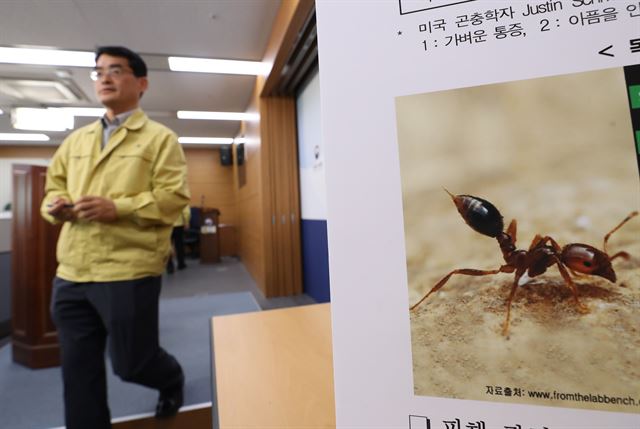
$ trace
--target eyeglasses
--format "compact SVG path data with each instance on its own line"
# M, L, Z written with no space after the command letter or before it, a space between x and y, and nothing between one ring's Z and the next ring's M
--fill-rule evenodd
M91 80L96 81L101 79L106 76L116 79L120 78L125 74L129 73L133 73L133 70L127 69L120 67L112 67L105 70L92 70L90 75Z

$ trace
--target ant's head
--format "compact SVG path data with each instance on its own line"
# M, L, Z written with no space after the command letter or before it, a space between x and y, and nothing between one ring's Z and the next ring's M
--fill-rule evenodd
M587 244L574 243L566 246L562 249L561 258L562 262L568 267L576 272L603 277L608 280L615 283L617 279L615 271L613 270L609 256L605 253Z
M495 238L504 230L503 218L498 209L488 201L471 195L453 195L448 190L444 189L452 199L458 211L464 220L473 230L487 236Z

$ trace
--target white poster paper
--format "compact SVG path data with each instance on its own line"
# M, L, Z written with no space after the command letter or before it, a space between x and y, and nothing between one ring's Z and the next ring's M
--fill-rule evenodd
M488 429L640 428L640 234L638 160L640 141L640 84L638 67L623 67L640 63L640 2L628 0L496 1L321 1L317 2L322 112L326 178L337 424L339 428Z

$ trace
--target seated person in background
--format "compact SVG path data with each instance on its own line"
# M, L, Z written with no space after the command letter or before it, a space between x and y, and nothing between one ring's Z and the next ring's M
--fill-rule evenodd
M173 247L173 251L168 260L166 269L169 274L173 273L174 271L173 255L175 254L177 261L177 266L178 270L186 269L184 242L184 227L189 225L191 212L189 206L186 206L174 224L171 236L171 239Z

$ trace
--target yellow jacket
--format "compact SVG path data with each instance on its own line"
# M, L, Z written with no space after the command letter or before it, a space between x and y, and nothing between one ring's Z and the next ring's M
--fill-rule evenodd
M174 227L176 227L183 226L188 228L191 216L191 209L189 205L187 205L183 210L180 215L174 223Z
M67 137L55 154L47 171L45 194L41 208L42 217L53 223L58 222L47 211L47 205L57 197L62 197L72 202L83 196L101 196L113 200L117 210L118 220L108 223L84 220L65 222L57 244L58 277L77 282L126 280L162 274L170 249L170 237L172 226L190 199L186 181L186 165L183 152L174 133L162 125L149 119L140 109L131 115L111 136L105 148L101 150L102 126L99 121L77 130Z

